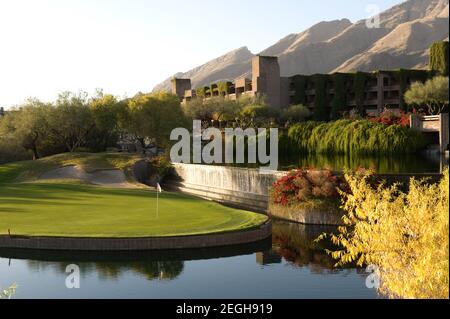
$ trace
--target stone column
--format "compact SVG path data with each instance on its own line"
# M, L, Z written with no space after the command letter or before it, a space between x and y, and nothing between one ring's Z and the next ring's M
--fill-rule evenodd
M421 119L419 115L413 114L411 115L410 116L410 127L413 129L420 130L421 124Z
M252 79L253 91L256 96L260 95L264 95L266 98L266 102L273 107L279 108L281 103L280 98L281 83L280 72L280 68L277 57L261 56L255 56L252 60Z
M441 113L439 117L440 117L440 133L439 131L440 139L440 152L443 153L446 151L449 143L449 114L447 113Z

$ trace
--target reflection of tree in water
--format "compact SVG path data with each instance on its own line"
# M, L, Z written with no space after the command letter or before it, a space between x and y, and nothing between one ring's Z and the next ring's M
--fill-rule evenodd
M172 280L178 277L182 272L184 268L184 263L181 261L152 261L148 262L136 262L117 264L100 263L96 265L96 269L102 279L117 279L123 272L132 271L137 274L143 275L148 280Z
M315 273L327 273L341 271L334 267L336 262L326 253L325 249L331 249L331 243L323 241L318 243L314 241L319 235L325 232L329 233L335 230L335 227L309 226L286 222L278 221L273 224L273 249L285 259L289 263L294 266L299 267L307 266Z
M105 280L117 279L124 274L131 271L136 274L141 275L148 280L172 280L178 277L182 272L184 268L184 261L164 261L122 262L55 262L47 262L30 260L27 265L32 269L38 271L49 269L65 274L66 274L66 266L70 264L74 264L78 265L80 269L80 273L82 277L93 272L97 273L100 279Z
M344 155L310 154L305 155L284 157L280 164L285 169L303 167L314 167L319 169L326 168L333 170L340 171L344 168L351 169L355 169L362 167L369 169L373 169L378 173L382 174L386 173L431 172L440 172L440 161L447 162L444 158L438 157L434 159L427 157L414 155L378 156L366 156L351 154Z

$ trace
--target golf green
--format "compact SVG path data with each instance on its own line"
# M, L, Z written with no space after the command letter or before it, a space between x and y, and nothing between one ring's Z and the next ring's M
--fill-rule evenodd
M119 238L156 237L199 235L245 230L259 226L267 220L266 216L223 206L216 203L193 197L176 193L164 192L159 195L158 212L157 205L156 192L143 189L124 189L106 188L75 182L56 182L48 183L38 182L36 183L0 183L0 235L8 234L9 229L12 235L37 236Z

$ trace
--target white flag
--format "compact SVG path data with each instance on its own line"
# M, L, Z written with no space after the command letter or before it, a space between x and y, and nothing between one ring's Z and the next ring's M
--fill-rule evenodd
M162 189L159 183L158 182L156 188L157 192L161 193L162 191Z

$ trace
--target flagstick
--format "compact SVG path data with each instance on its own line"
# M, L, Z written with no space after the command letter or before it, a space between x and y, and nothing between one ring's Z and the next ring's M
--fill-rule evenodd
M156 193L157 193L157 219L159 219L159 194L158 189Z
M162 191L161 187L159 183L158 182L156 186L157 200L157 219L159 219L159 193L162 192Z

